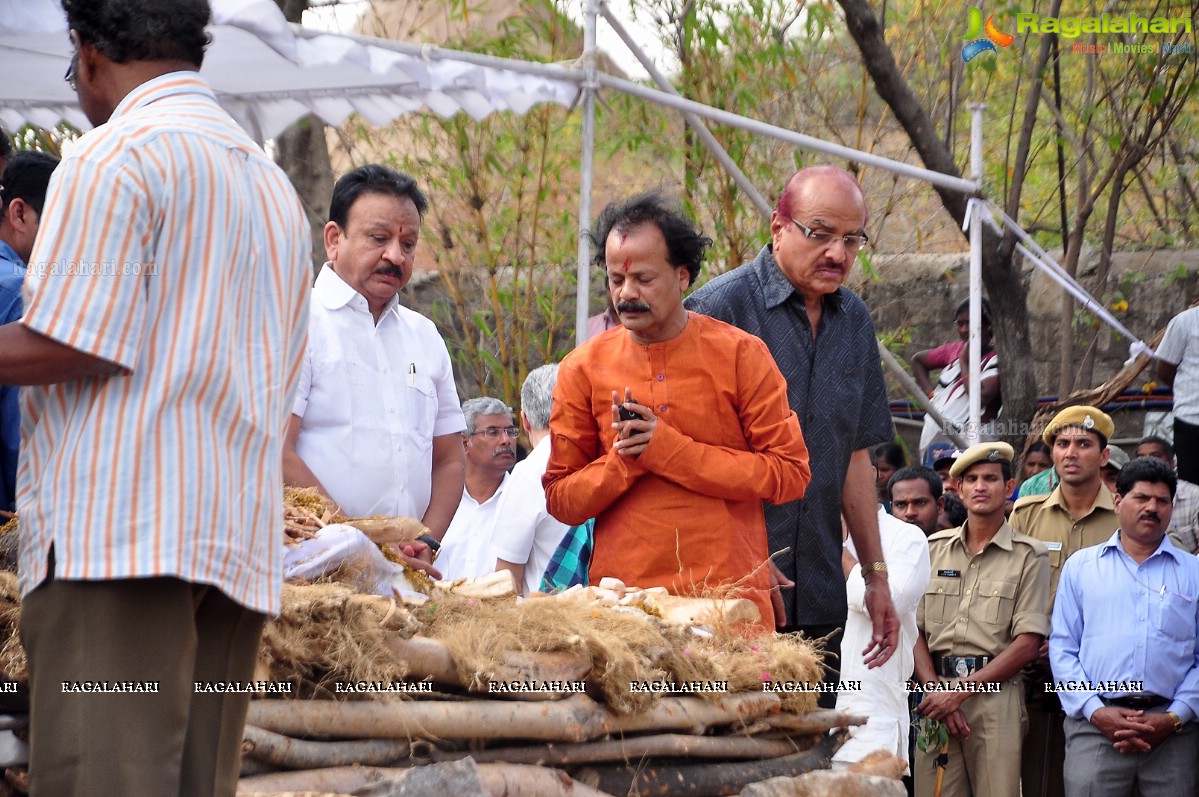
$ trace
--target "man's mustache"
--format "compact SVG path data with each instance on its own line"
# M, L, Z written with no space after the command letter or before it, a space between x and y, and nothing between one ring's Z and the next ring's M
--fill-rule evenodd
M403 280L404 277L404 273L402 268L393 264L390 264L376 269L374 273L378 274L391 276L399 280Z
M650 308L646 305L642 303L633 301L628 301L617 304L617 312L649 312Z
M1160 522L1160 515L1155 512L1144 512L1138 516L1138 520L1151 520L1155 522Z

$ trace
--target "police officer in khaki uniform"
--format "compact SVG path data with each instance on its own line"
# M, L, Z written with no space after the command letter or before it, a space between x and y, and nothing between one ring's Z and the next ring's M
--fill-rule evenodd
M1042 541L1047 549L1051 569L1050 612L1062 566L1069 557L1080 549L1103 543L1114 533L1119 524L1111 494L1102 481L1102 469L1109 459L1108 441L1115 429L1110 417L1094 406L1079 405L1060 411L1046 427L1042 438L1050 447L1055 469L1062 481L1048 494L1027 496L1018 500L1010 518L1012 528ZM1060 797L1064 794L1063 769L1065 746L1063 731L1064 716L1057 695L1044 693L1044 683L1051 681L1046 641L1041 648L1037 661L1029 668L1027 685L1029 728L1025 740L1022 777L1024 797Z
M936 681L956 690L927 692L918 710L921 715L944 722L951 734L942 794L958 797L1018 797L1020 788L1020 753L1027 722L1021 668L1035 659L1048 629L1049 564L1043 543L1013 530L1005 520L1004 504L1014 485L1011 475L1012 447L1003 443L982 443L966 449L950 470L968 511L967 523L960 528L939 532L929 538L932 578L918 612L919 639L916 648L916 678L922 683ZM936 751L917 752L915 783L917 797L931 797L936 777ZM999 692L982 692L989 684Z

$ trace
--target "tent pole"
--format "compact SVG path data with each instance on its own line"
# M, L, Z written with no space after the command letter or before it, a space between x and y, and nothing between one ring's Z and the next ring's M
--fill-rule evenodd
M981 381L980 364L982 353L981 329L982 321L982 248L983 232L982 209L979 202L971 202L967 211L970 215L970 238L969 321L970 325L969 342L969 355L970 371L968 380L969 400L969 424L965 434L969 445L981 440ZM968 106L971 113L971 176L980 190L983 176L983 112L986 107L985 103L973 103Z
M680 111L688 111L712 121L774 138L804 148L921 180L972 196L977 193L978 187L975 181L942 173L824 141L773 125L748 118L613 76L599 71L596 76L601 87L608 87Z
M770 219L772 207L728 154L701 119L690 111L683 111L683 117L709 151L732 178L736 184L747 196L764 218ZM637 44L604 2L600 0L599 12L644 68L661 90L675 96L679 96L678 92Z
M591 270L591 248L588 234L592 220L592 197L595 130L595 110L597 45L596 41L598 6L596 0L587 0L584 11L584 46L583 61L585 77L582 87L582 144L580 170L580 196L576 304L576 346L586 342L589 311L589 301Z

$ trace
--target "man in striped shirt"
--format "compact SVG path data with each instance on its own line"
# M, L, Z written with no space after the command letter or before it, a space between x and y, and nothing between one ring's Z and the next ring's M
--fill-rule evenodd
M285 176L219 106L199 70L210 13L207 0L63 0L75 52L67 77L94 129L74 144L53 177L24 286L25 316L0 329L0 383L34 385L22 393L22 437L17 504L21 522L22 641L28 653L31 696L31 794L234 795L248 694L264 617L279 609L282 549L279 536L282 435L305 342L309 286L309 231L297 196Z

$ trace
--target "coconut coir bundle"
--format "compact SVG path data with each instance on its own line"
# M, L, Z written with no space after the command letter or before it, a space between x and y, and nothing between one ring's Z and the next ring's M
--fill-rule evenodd
M412 637L420 628L408 611L393 599L361 594L338 584L321 583L305 586L283 585L281 614L265 625L259 663L272 680L294 682L305 692L332 692L332 682L382 681L390 683L402 679L408 672L406 665L391 653L384 642L388 636Z
M0 637L3 641L0 645L0 671L11 680L25 682L28 677L26 654L19 641L20 594L17 574L8 572L0 572Z
M464 682L485 683L502 670L505 654L514 651L530 652L589 651L594 665L589 679L599 687L609 708L619 713L643 712L658 702L659 694L631 691L630 683L641 681L728 681L729 692L761 691L763 680L817 682L821 674L820 658L813 644L794 638L769 635L748 639L718 623L712 637L697 637L688 627L667 625L643 613L592 606L586 603L550 598L527 600L518 604L510 600L476 601L448 594L413 612L424 628L424 635L440 640L449 649ZM815 695L810 693L781 694L785 709L810 712L815 706ZM711 698L721 697L719 693L706 693Z

